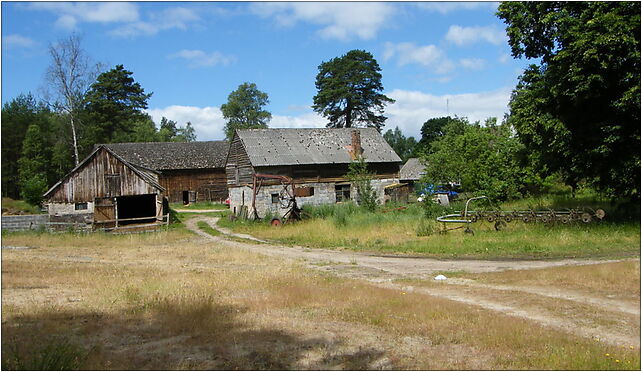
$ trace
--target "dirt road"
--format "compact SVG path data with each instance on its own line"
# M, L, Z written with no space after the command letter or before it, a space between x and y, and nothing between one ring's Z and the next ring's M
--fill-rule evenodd
M365 253L305 248L307 247L274 245L244 234L235 234L216 225L217 217L196 217L185 221L188 228L204 238L217 243L266 255L304 262L309 267L344 277L366 280L378 286L397 289L407 292L439 297L530 320L545 326L552 327L614 345L640 345L640 303L623 303L618 301L594 297L557 288L545 288L482 284L471 280L449 279L436 283L432 280L436 274L454 271L463 271L473 273L544 268L573 265L587 265L616 261L571 259L559 260L517 260L497 261L475 260L442 260L426 258L386 256ZM571 308L589 306L592 312L598 312L597 321L587 321L584 312L568 310L559 313L546 307L547 300L549 304L562 302ZM392 282L399 279L426 279L432 281L428 287L415 287ZM198 229L197 221L204 221L225 235L218 237L212 236ZM230 240L230 236L256 241L256 243Z

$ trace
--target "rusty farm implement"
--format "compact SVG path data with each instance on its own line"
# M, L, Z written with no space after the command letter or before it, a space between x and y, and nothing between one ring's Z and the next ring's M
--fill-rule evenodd
M472 223L481 222L486 222L494 224L495 230L501 230L509 223L516 221L520 221L524 223L564 224L579 223L588 223L600 221L606 216L605 212L601 209L594 210L590 208L579 208L560 210L515 210L511 211L493 210L469 210L469 204L473 201L487 198L484 196L471 198L466 202L464 211L437 217L437 221L443 223L442 233L452 230L461 228L465 228L464 232L473 234L473 230L470 227ZM464 225L448 228L446 224L466 224Z

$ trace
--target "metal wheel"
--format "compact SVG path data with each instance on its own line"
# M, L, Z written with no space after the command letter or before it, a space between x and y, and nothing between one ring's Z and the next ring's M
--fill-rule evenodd
M502 221L503 220L499 220L495 222L494 227L496 231L498 231L503 230L506 226L506 222Z
M496 220L496 216L494 215L490 215L486 216L486 221L490 222L494 222Z
M272 218L271 222L270 220L270 225L274 227L278 227L282 225L282 222L280 218L274 217L276 218Z
M586 223L590 223L592 220L592 218L590 214L588 213L583 213L581 216L581 218L582 222Z
M564 224L568 224L571 220L569 216L563 216L561 217L560 218L560 222Z
M595 211L595 217L596 217L601 220L605 217L606 214L604 210L600 209L597 209L599 210Z
M522 222L527 223L531 222L531 220L530 216L523 216L522 218Z

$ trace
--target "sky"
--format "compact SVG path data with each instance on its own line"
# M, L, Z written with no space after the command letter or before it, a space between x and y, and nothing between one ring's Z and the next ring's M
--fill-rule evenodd
M356 49L369 51L380 64L384 93L397 101L385 107L386 130L399 127L405 135L420 138L421 125L428 119L447 115L465 117L472 121L504 116L510 96L520 74L530 61L511 58L503 21L495 15L498 3L490 2L193 2L3 2L2 6L2 104L7 103L22 93L42 97L46 69L50 63L48 47L74 33L82 37L82 47L90 58L110 68L121 63L151 96L147 111L158 125L162 116L177 122L180 128L189 120L195 128L198 140L224 139L224 119L220 111L229 94L244 82L255 83L260 90L267 93L270 101L266 108L273 114L269 127L324 127L328 120L311 110L319 64Z

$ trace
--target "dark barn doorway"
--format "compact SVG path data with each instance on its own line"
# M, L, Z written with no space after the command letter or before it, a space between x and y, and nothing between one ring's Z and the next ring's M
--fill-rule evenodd
M155 222L156 218L156 194L145 194L147 195L123 196L117 198L117 215L119 225L135 224ZM129 221L119 221L123 219L136 218L143 218L145 217L149 217L149 219L145 219Z

